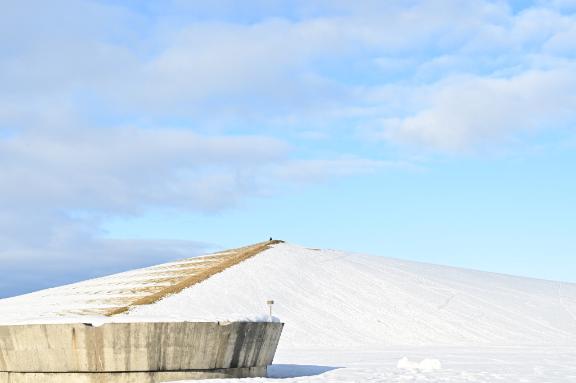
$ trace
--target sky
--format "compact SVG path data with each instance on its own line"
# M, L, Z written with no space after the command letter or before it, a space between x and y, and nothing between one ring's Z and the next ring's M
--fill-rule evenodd
M0 0L0 298L225 248L241 246L274 237L306 246L336 249L576 283L576 0L502 1L498 0L354 1L329 0L166 1Z

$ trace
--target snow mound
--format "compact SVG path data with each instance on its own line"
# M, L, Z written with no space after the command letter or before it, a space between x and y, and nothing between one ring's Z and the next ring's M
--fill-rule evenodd
M531 345L574 344L576 340L576 285L565 283L516 277L329 250L313 250L286 243L280 244L179 293L150 305L137 307L127 315L163 315L170 313L186 316L246 316L267 312L267 300L274 299L274 313L286 323L281 340L281 347L316 349L361 349L397 345Z
M399 360L397 364L397 368L402 369L411 370L430 371L441 370L442 366L440 361L436 359L425 359L420 362L414 362L410 361L407 357L403 357L403 358Z

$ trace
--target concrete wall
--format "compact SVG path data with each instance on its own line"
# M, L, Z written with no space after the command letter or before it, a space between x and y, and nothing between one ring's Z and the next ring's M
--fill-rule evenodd
M147 372L143 372L87 373L22 373L0 372L0 383L154 383L176 381L181 380L239 378L260 377L266 376L266 367L253 367L246 368L211 370L179 371Z
M56 324L9 326L0 326L0 383L29 382L25 378L13 373L44 373L44 378L33 382L52 382L46 373L143 372L184 372L200 374L208 371L188 371L198 370L240 369L236 371L219 371L224 374L240 372L241 376L252 376L256 373L265 374L266 366L272 363L283 325L279 323L237 322L226 324L203 322L176 322L172 323L111 323L98 327L82 324ZM77 375L77 382L110 382L113 380L94 380L102 377L79 380ZM157 382L159 378L140 378L139 382ZM132 380L120 380L127 383Z

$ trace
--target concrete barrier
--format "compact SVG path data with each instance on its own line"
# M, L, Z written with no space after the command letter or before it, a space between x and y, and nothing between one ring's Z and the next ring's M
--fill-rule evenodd
M0 383L45 383L49 382L124 383L132 382L153 383L174 380L230 377L247 377L266 376L266 366L272 362L283 327L282 323L250 322L214 323L210 322L177 322L147 323L110 323L97 327L86 324L45 324L0 326Z
M208 379L242 378L253 377L262 377L266 375L266 367L252 367L248 368L213 370L179 371L147 372L118 372L84 373L80 372L76 373L32 373L0 372L0 383L112 383L148 383L169 382L183 380Z

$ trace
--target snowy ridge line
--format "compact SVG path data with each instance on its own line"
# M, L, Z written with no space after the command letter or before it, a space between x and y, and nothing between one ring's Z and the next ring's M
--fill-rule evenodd
M34 321L62 317L92 317L116 315L127 311L136 306L153 303L202 281L228 268L244 261L277 244L282 241L268 241L256 244L206 255L134 270L43 290L15 297L0 300L0 323L13 323L23 321Z

